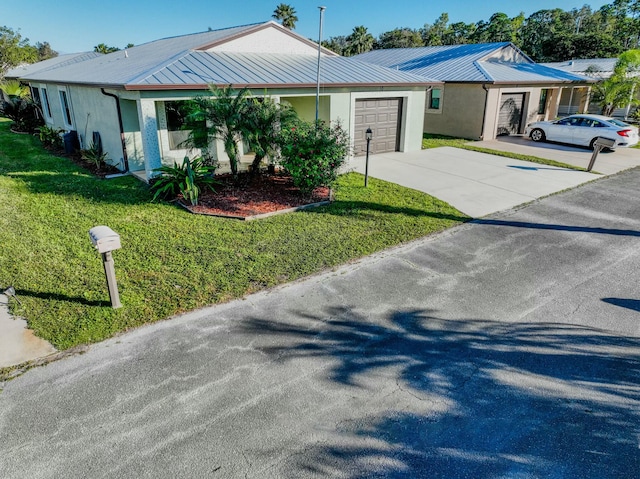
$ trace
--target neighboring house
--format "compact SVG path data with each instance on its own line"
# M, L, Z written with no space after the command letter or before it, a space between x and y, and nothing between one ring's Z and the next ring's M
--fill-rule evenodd
M577 59L564 62L546 63L544 65L561 70L566 72L588 76L597 81L600 81L608 78L613 74L618 58L598 58L596 59ZM578 106L575 99L569 95L565 94L561 100L560 111L565 114L571 114L579 112ZM612 116L625 119L631 115L637 108L630 103L621 108L615 109ZM588 113L601 113L601 107L596 104L589 104ZM636 94L636 98L640 99L640 89Z
M560 98L571 89L583 110L588 106L590 80L582 76L562 71L537 64L511 43L494 43L395 49L370 51L352 58L402 71L412 73L444 82L444 88L434 87L429 91L424 116L424 132L474 139L492 139L499 135L523 133L528 122L557 118L559 114Z
M30 66L31 70L10 72L39 93L47 124L77 132L81 145L86 147L95 132L99 134L104 149L119 169L131 171L146 181L155 175L154 169L197 154L182 147L185 132L180 129L179 102L208 92L208 84L238 88L248 87L255 96L267 95L279 101L290 103L302 118L315 120L318 55L318 45L271 21L262 23L163 39L75 63L48 66L43 63ZM373 152L408 151L421 149L423 112L427 88L441 83L423 77L341 57L326 49L321 49L319 111L319 119L327 121L341 121L353 140L356 154L364 149L364 131L370 127L374 130ZM229 164L223 146L219 143L211 148L224 169Z

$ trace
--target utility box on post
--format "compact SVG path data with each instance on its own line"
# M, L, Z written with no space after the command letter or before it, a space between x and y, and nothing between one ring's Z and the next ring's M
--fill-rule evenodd
M120 236L110 228L106 226L97 226L89 229L89 235L92 243L102 256L105 273L111 302L114 309L121 307L115 274L114 262L111 253L112 251L121 248Z

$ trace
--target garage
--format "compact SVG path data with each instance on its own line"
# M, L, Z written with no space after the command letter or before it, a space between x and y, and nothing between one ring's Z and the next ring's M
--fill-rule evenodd
M360 99L355 102L354 154L354 156L363 156L366 152L366 139L365 132L369 127L372 131L372 138L370 146L370 153L375 154L398 151L401 130L402 106L402 98L383 98L379 99Z
M497 136L516 134L520 133L524 108L525 93L502 93L501 99L497 131Z

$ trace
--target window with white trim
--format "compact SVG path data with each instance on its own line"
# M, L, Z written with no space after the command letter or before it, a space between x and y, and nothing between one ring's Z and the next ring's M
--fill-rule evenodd
M52 117L51 110L46 87L41 87L40 89L42 101L42 105L43 111L44 114L47 119L51 119Z
M73 128L73 124L70 107L68 99L66 90L59 90L59 92L64 121L66 126L71 129Z

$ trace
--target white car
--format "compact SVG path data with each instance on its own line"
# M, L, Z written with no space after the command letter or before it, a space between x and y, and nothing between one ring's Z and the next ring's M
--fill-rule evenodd
M636 145L639 141L638 128L616 119L599 115L579 114L570 116L554 121L545 121L528 124L524 134L536 142L551 141L579 145L592 148L596 139L600 137L612 139L616 142L614 147L628 147Z

